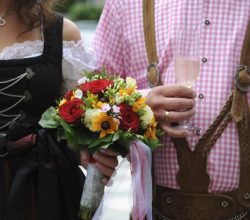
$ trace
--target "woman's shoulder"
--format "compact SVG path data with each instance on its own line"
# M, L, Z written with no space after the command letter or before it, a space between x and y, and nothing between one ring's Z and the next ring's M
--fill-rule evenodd
M63 23L63 40L66 41L72 41L79 42L77 41L81 40L81 36L80 31L76 24L70 20L66 18L64 18Z

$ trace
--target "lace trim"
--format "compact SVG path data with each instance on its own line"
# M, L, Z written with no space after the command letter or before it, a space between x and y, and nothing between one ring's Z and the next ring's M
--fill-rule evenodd
M44 42L41 40L35 40L33 41L27 41L20 43L15 43L12 45L4 48L0 53L0 60L20 59L33 57L41 55L43 51L44 46ZM83 40L81 40L77 42L71 41L63 41L63 49L66 49L69 53L69 50L73 50L73 51L82 49L84 44L83 45Z

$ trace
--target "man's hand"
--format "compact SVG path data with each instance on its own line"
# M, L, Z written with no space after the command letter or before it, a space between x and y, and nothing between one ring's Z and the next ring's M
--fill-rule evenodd
M118 164L118 161L117 156L120 154L118 153L108 149L102 149L98 152L95 152L93 155L94 160L95 158L95 164L100 171L102 172L105 177L103 179L103 183L106 184L107 184L109 180L116 168ZM85 167L86 169L88 162L89 164L90 155L86 149L85 151L81 151L81 165Z
M178 130L171 126L171 122L181 122L190 118L195 115L195 102L194 98L196 97L196 93L192 89L185 86L179 85L163 85L154 88L147 94L146 104L150 106L154 113L156 119L159 123L162 129L166 132L168 136L177 138L181 138L186 137L190 132L186 130Z

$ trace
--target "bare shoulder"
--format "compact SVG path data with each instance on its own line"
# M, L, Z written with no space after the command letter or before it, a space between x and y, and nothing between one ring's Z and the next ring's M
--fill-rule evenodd
M79 29L76 25L76 24L69 20L70 19L64 18L63 25L63 40L68 41L74 41L76 42L80 40L81 38L80 30Z

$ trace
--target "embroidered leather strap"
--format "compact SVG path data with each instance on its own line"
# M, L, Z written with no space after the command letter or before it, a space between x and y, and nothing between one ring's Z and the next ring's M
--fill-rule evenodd
M143 0L143 15L144 35L145 43L148 61L149 64L147 70L147 77L148 83L150 87L154 87L159 85L161 84L159 67L158 66L158 60L156 44L155 27L154 5L154 0ZM154 166L154 155L152 158L152 178L153 194L152 196L154 199L156 191L155 188L156 187L155 183Z
M179 166L179 170L177 174L177 181L180 187L183 192L196 193L207 193L210 179L207 173L207 155L217 140L221 135L231 119L230 113L232 102L232 94L223 109L218 116L210 126L206 132L199 140L196 146L194 151L191 151L186 140L184 139L172 139L175 145L177 150L177 158Z
M143 0L143 16L144 32L145 44L147 52L148 63L149 63L147 70L147 77L149 86L152 87L156 86L160 84L160 73L158 65L158 60L156 44L155 27L154 6L154 0Z
M248 100L247 95L247 91L250 86L250 73L249 69L250 65L250 19L248 25L248 26L245 38L242 49L241 58L241 66L239 67L245 66L244 68L239 70L236 79L236 85L234 91L233 103L232 110L232 114L237 126L238 132L239 141L240 149L240 177L238 195L238 199L241 204L246 207L250 207L250 177L249 173L250 169L250 112Z

